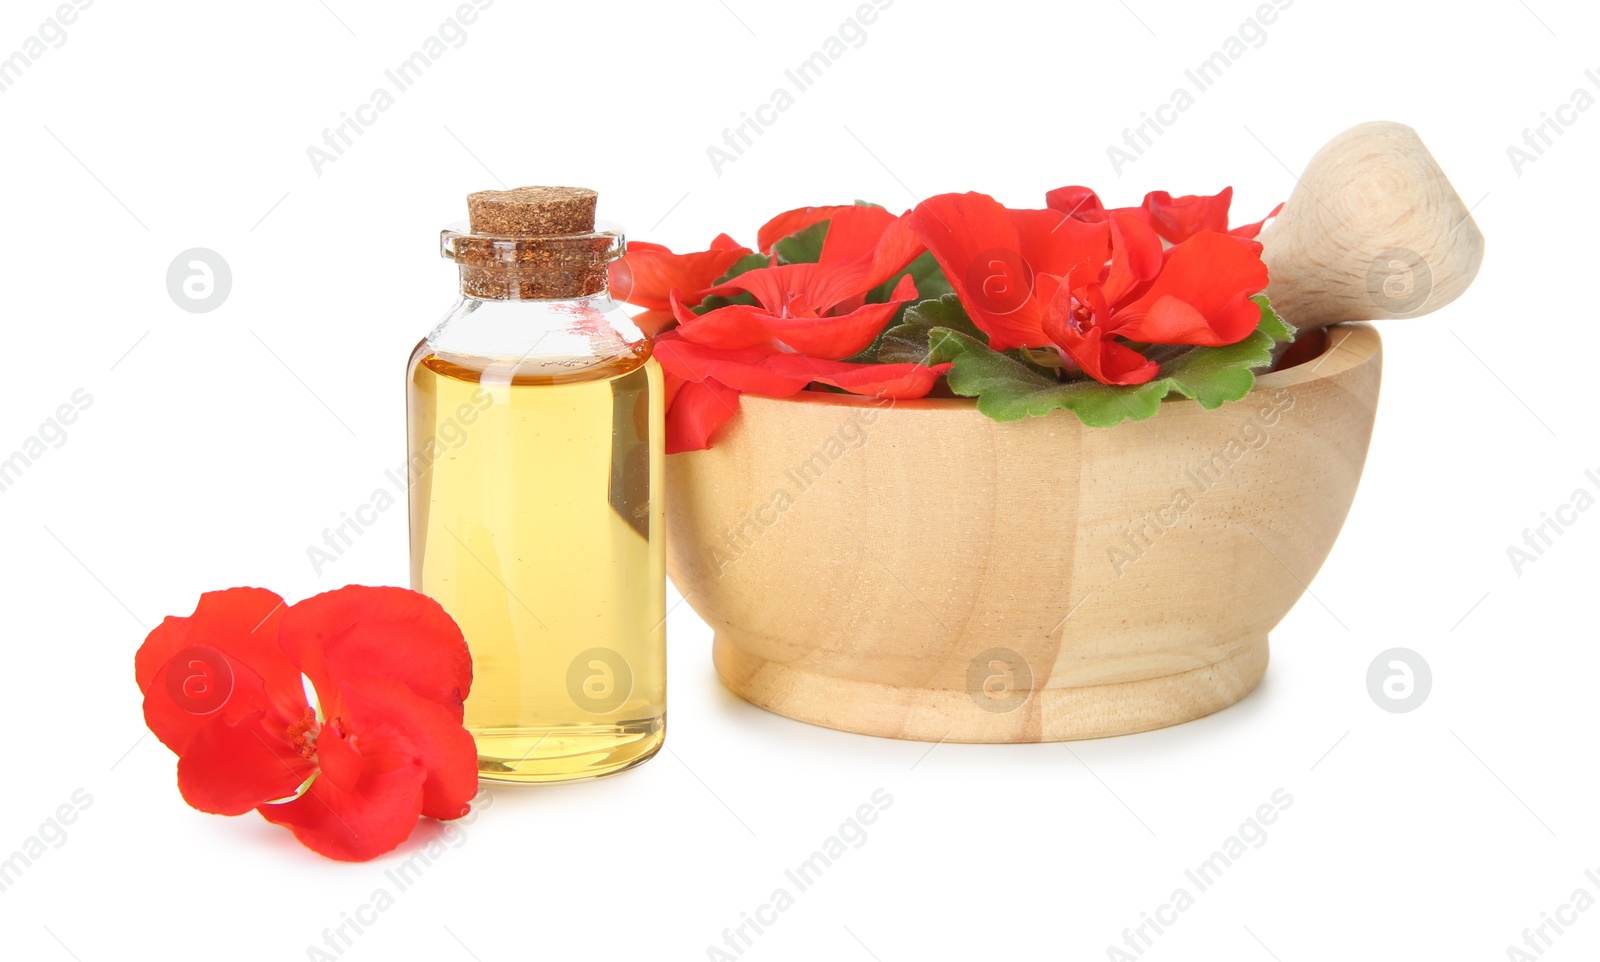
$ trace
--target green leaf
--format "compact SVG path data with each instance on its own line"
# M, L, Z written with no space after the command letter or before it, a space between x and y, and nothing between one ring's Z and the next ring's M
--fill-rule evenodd
M976 397L979 411L998 421L1012 421L1062 408L1073 411L1085 425L1111 427L1125 419L1142 420L1156 414L1163 399L1172 393L1194 399L1208 410L1245 396L1254 385L1254 369L1270 366L1275 343L1292 338L1293 332L1262 296L1254 299L1262 312L1257 330L1239 343L1217 348L1194 347L1163 363L1158 377L1140 386L1110 386L1090 380L1061 381L1013 356L992 350L979 339L952 327L934 327L929 331L930 347L929 364L952 363L946 380L954 394Z
M774 243L772 250L777 256L780 264L804 263L816 263L819 259L830 221L823 220L786 237Z
M753 295L743 290L727 296L719 295L706 296L700 304L689 309L696 315L703 315L711 311L736 304L742 305L753 306L758 303Z
M889 301L894 289L903 276L911 276L917 288L919 302L939 298L953 293L953 288L945 276L937 261L930 252L924 251L913 260L908 266L868 293L865 300L870 303L881 303Z
M1272 308L1266 295L1262 294L1251 299L1261 308L1262 318L1257 330L1267 334L1280 342L1291 342L1295 339L1297 331L1290 325Z
M923 252L906 268L866 295L866 303L883 303L889 300L895 286L903 276L911 275L918 291L918 299L904 303L872 344L853 359L865 363L922 360L928 353L928 333L933 327L942 325L983 337L967 318L937 262L930 253ZM926 307L931 313L921 321L914 321L912 312L919 307ZM882 353L893 335L900 343L890 346L890 356ZM955 312L940 307L942 299L950 301ZM913 324L916 328L895 334L897 328ZM941 311L948 316L941 320L927 319Z
M939 298L927 299L907 306L899 324L888 326L869 351L872 355L867 360L882 363L926 363L930 355L930 335L934 329L940 328L957 332L982 343L985 336L969 318L955 294L951 293Z
M1062 382L1027 366L1020 359L995 351L970 336L947 328L934 328L930 335L932 351L927 364L953 363L946 380L954 394L977 397L978 410L996 421L1013 421L1063 408L1074 411L1083 422L1092 426L1112 426L1127 417L1142 419L1153 415L1166 390L1154 386L1157 382L1132 388L1116 388L1085 380Z
M785 237L774 243L772 250L778 256L780 264L803 263L817 263L819 259L830 221L823 220ZM886 209L881 205L863 200L856 199L853 206ZM888 299L885 295L879 302Z
M713 310L734 304L755 305L757 300L747 292L741 291L729 296L715 295L704 298L701 303L690 309L698 316ZM769 258L759 253L752 253L741 258L733 264L727 272L715 282L714 286L723 284L748 271L769 266Z
M729 270L716 281L714 286L723 284L744 273L769 266L769 258L765 255L758 253L751 253L741 258L732 265Z

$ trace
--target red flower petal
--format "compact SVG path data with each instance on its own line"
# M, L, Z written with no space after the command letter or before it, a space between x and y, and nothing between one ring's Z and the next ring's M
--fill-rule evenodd
M767 325L775 339L803 355L836 360L852 356L867 348L894 318L901 306L917 297L915 282L910 275L903 275L891 293L888 301L877 303L865 303L846 313L838 313L826 318L768 318Z
M1116 385L1136 385L1146 383L1156 377L1159 372L1159 365L1133 349L1106 336L1100 328L1089 329L1080 344L1068 346L1069 353L1091 376L1102 383Z
M858 306L860 298L904 269L925 248L904 217L897 217L880 208L857 206L835 216L830 225L820 260L822 268L811 291L817 304L833 308L849 302L851 308Z
M696 316L686 310L689 320L680 322L674 333L685 340L710 347L725 349L737 349L768 345L773 338L766 322L773 316L767 309L759 306L738 304L710 311L703 315Z
M777 272L754 279L744 274L707 293L723 294L745 289L776 314L782 312L789 299L797 295L816 313L826 313L848 302L850 310L860 306L858 299L905 268L924 249L920 239L913 234L905 220L881 208L863 205L806 208L781 214L762 229L762 237L770 236L772 241L826 219L830 222L818 263L779 265L770 270Z
M333 712L321 727L316 742L316 760L324 778L343 791L355 791L362 773L362 756L354 744L356 731L348 716L348 703L341 692L340 698L324 708ZM361 684L361 678L343 683L345 688Z
M237 588L202 594L190 617L168 617L149 634L135 656L136 679L145 696L145 718L150 729L173 752L181 752L188 739L216 713L235 721L260 709L295 718L306 708L299 670L278 647L278 629L286 608L280 596L260 588ZM184 659L175 662L175 656L188 652Z
M293 795L318 766L301 755L289 742L280 719L270 722L267 711L256 711L234 722L216 716L198 729L184 746L177 768L178 785L186 802L198 810L221 815L240 815L268 802Z
M614 297L627 303L657 311L669 310L668 295L674 287L689 292L691 303L699 303L698 294L711 286L738 260L751 252L723 233L713 241L710 249L698 253L675 254L662 245L645 242L630 242L625 256L608 267L610 288Z
M1075 297L1073 280L1058 286L1048 305L1043 323L1052 340L1088 375L1103 384L1132 385L1146 383L1157 375L1160 366L1131 348L1107 336L1104 330L1096 326L1081 328L1071 322L1070 311ZM1077 288L1090 303L1097 318L1107 310L1098 290L1092 286L1087 289ZM1086 265L1078 274L1088 273Z
M466 814L478 785L477 756L474 739L462 726L459 716L445 707L416 694L400 682L382 678L365 678L344 684L344 717L352 734L348 741L362 759L364 777L366 759L375 752L402 758L421 767L426 774L421 815L448 821Z
M665 338L657 343L657 355L670 374L697 382L712 377L730 389L773 397L793 396L812 382L826 383L859 394L904 398L924 396L950 365L926 366L912 363L892 364L865 364L818 358L771 349L717 350L679 340Z
M419 766L390 755L376 755L367 760L356 792L343 792L328 779L319 776L301 798L282 804L261 806L257 809L269 822L289 827L301 843L327 857L349 861L365 861L392 850L408 838L416 825L423 802L426 772Z
M401 681L419 695L452 709L460 717L463 701L471 689L472 661L460 629L435 601L423 595L400 588L349 586L309 598L288 608L279 633L282 649L312 681L324 702L336 699L345 680L366 677L389 677Z
M217 718L231 723L256 714L267 714L276 719L291 718L292 709L281 706L288 698L275 699L266 690L259 676L247 666L222 654L215 649L191 648L182 651L161 668L161 675L144 691L143 712L147 726L175 753L181 753L197 732Z
M859 205L830 205L799 208L783 212L770 219L758 232L758 248L761 252L770 254L774 244L791 235L824 220L830 220L840 211L847 210Z
M739 393L712 378L696 381L678 378L668 373L668 385L677 385L666 412L666 453L671 454L693 450L709 449L709 439L718 428L736 414L739 406Z
M898 218L884 208L867 205L851 205L834 208L829 218L830 223L825 237L819 263L835 265L847 264L870 258L874 255L888 229Z
M766 365L770 358L784 354L779 348L765 345L736 349L720 349L699 345L682 338L675 330L659 338L654 347L654 355L668 373L687 381L700 382L713 378L728 388L740 392L746 391L773 397L789 396L803 389L809 381L803 376L778 373Z
M1166 191L1153 191L1147 194L1142 205L1149 217L1150 223L1159 235L1175 245L1202 231L1226 232L1233 188L1227 187L1215 195L1190 195L1174 198Z
M1041 306L1031 294L1031 271L1013 222L1006 209L986 194L941 194L921 202L909 215L909 228L933 254L976 325L989 335L991 346L998 351L1021 346L1043 346L1050 343L1040 326Z
M863 295L897 274L922 252L922 242L909 231L905 221L879 206L850 203L831 206L805 206L779 214L762 226L755 242L763 253L771 253L774 243L822 221L829 221L819 264L827 268L812 278L810 288L791 288L811 294L811 303L820 313Z
M1110 254L1110 235L1103 216L1093 221L1070 217L1059 211L1022 209L1006 211L1017 232L1021 252L1033 274L1064 275L1074 267L1085 262L1103 266Z
M1216 195L1193 195L1175 198L1163 190L1148 193L1139 207L1115 209L1119 211L1135 214L1171 243L1180 243L1202 230L1225 232L1248 239L1256 237L1266 221L1277 215L1283 205L1279 205L1261 221L1228 229L1227 222L1232 193L1231 186ZM1047 193L1047 206L1083 220L1099 221L1108 213L1094 192L1084 187L1062 187Z
M883 303L866 304L849 313L825 318L787 318L768 315L764 322L773 337L801 354L826 359L841 359L857 354L871 344L909 297L902 297Z
M182 648L202 644L233 654L246 663L256 662L255 670L274 680L298 679L298 673L276 647L276 626L286 606L282 598L267 589L243 587L203 593L190 617L168 617L150 633L135 655L136 679L141 690L148 687L160 667Z
M420 813L439 818L460 817L477 787L476 750L471 736L461 725L463 700L471 686L471 660L459 631L434 601L402 589L351 586L286 608L276 595L253 588L204 595L192 618L169 618L149 636L136 657L136 676L145 692L145 712L151 728L179 753L178 780L183 797L198 810L233 815L255 808L271 821L291 826L306 845L337 859L365 859L389 850L408 836ZM304 697L302 670L317 684L328 719L319 726ZM313 787L294 802L272 803L293 794L310 779Z
M1265 218L1254 223L1239 226L1228 231L1231 235L1248 239L1253 239L1257 237L1267 221L1277 216L1285 204L1279 202Z
M449 820L466 814L477 787L476 753L471 735L461 727L459 713L413 691L403 680L368 676L344 681L336 719L330 719L318 737L318 755L323 764L322 774L303 798L283 805L263 805L258 810L270 821L291 826L302 843L330 857L360 860L389 851L409 836L419 815Z
M1142 219L1126 211L1112 211L1107 214L1111 238L1111 264L1103 286L1103 296L1108 302L1116 303L1158 275L1164 265L1164 251L1159 235Z
M757 269L745 272L710 290L709 294L727 297L742 292L750 293L760 305L770 312L776 313L788 310L798 301L801 310L813 311L825 309L832 305L820 303L809 295L821 267L814 263L796 263ZM693 314L681 304L674 308L681 325L687 326L693 323Z
M813 381L834 386L858 395L894 399L911 399L925 397L936 383L953 366L948 363L929 365L912 363L876 364L851 364L843 362L823 362L794 355L785 355L776 360L797 370L807 372Z
M1170 249L1160 274L1137 300L1114 311L1114 320L1107 330L1131 340L1153 343L1216 346L1233 344L1249 335L1259 323L1260 309L1248 299L1266 289L1268 278L1259 243L1226 234L1205 231Z
M678 332L684 339L704 346L728 349L752 348L775 341L801 354L832 359L846 358L866 348L892 319L901 304L917 295L911 276L904 276L887 302L864 305L851 312L819 318L803 291L810 283L818 265L798 264L750 271L724 285L722 289L744 289L754 294L763 306L733 305L696 316L680 306L676 308L680 321Z
M1080 220L1095 221L1104 219L1105 210L1096 193L1087 187L1077 186L1068 186L1049 191L1046 195L1046 206L1050 209L1058 211Z

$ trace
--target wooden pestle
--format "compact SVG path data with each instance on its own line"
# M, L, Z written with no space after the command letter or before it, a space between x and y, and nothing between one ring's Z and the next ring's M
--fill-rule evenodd
M1312 158L1280 214L1261 234L1270 280L1267 292L1275 309L1301 332L1345 321L1414 316L1437 310L1458 297L1474 279L1483 258L1484 239L1468 210L1413 129L1393 122L1368 122L1352 128L1335 137Z

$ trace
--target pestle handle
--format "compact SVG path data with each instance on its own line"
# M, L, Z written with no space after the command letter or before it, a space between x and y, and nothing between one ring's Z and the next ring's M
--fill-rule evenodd
M1301 331L1345 321L1414 316L1437 310L1458 297L1474 279L1482 260L1484 240L1470 213L1414 130L1393 122L1368 122L1352 128L1334 138L1313 157L1278 217L1261 234L1270 281L1267 292L1276 310Z

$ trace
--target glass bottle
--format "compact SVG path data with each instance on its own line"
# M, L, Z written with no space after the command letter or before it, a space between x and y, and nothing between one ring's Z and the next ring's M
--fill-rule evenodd
M461 299L414 350L408 368L411 587L436 599L460 624L474 659L473 687L465 705L465 725L476 739L481 777L520 782L557 781L616 773L652 757L665 736L665 596L662 373L643 335L608 293L606 267L625 250L621 229L594 223L595 192L576 188L523 188L470 195L470 226L441 232L441 253L460 267Z

